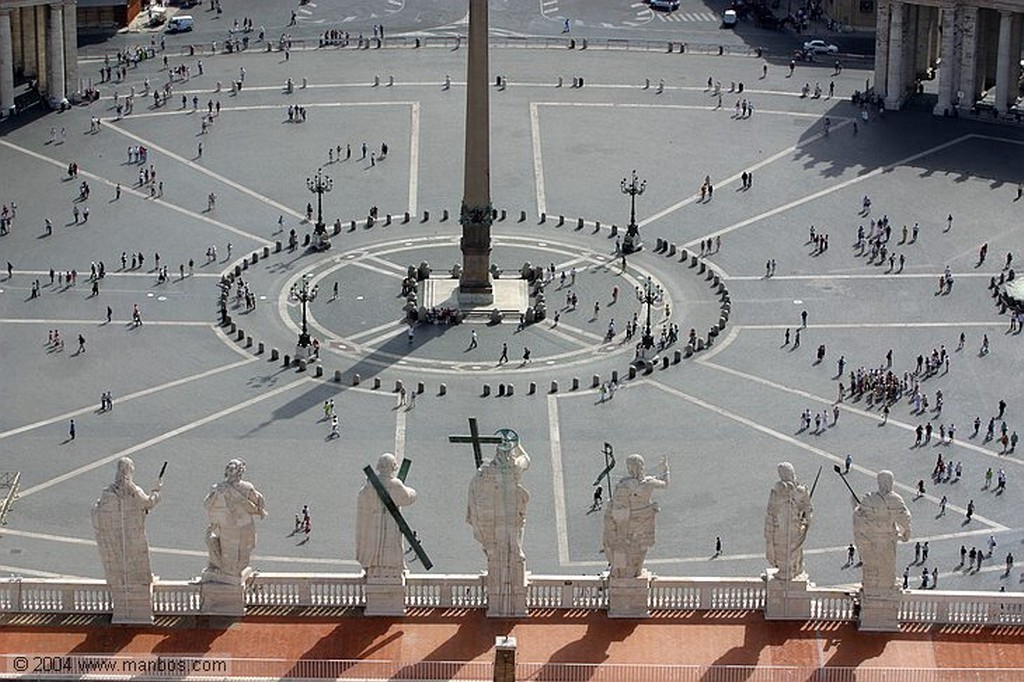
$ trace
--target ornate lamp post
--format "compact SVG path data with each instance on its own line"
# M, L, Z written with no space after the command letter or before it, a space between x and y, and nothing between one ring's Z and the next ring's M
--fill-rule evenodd
M325 193L332 191L333 187L333 179L323 174L322 168L318 168L315 176L306 180L307 188L309 191L317 195L317 220L314 231L314 247L318 250L324 250L330 247L330 243L323 218L322 207L322 200Z
M651 279L647 278L642 287L636 287L636 296L639 303L647 305L646 321L641 341L641 348L639 354L639 359L646 361L653 361L656 354L654 338L652 332L651 319L653 303L657 300L655 287Z
M635 205L636 197L644 193L646 186L646 180L639 181L636 170L632 170L631 180L624 178L621 183L621 189L622 193L629 195L631 204L630 215L630 219L622 245L622 249L623 253L628 254L642 249L642 243L635 217Z
M304 274L300 282L297 282L291 287L289 296L291 300L299 302L302 308L302 326L298 341L296 356L303 355L308 358L311 353L311 339L308 332L307 321L307 305L315 299L318 293L319 285L310 286L310 274Z

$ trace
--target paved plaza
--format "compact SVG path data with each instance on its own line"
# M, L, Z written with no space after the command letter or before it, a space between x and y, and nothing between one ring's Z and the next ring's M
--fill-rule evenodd
M874 490L877 471L891 468L914 516L913 541L900 547L901 565L914 562L914 541L929 542L929 558L910 570L915 587L923 568L938 567L940 588L1019 591L1021 570L1004 571L1007 551L1022 551L1021 456L984 437L1002 399L1009 433L1024 427L1023 343L994 305L987 285L1022 242L1024 202L1018 200L1022 131L907 112L861 119L849 96L863 87L868 71L818 64L796 67L763 59L612 51L492 49L490 70L509 84L491 89L493 261L510 278L526 263L555 268L547 319L536 324L417 325L409 339L400 287L407 268L425 262L442 278L459 260L465 51L448 48L258 52L200 57L169 47L116 82L101 84L99 102L6 125L0 137L0 204L18 204L11 233L0 237L0 308L0 444L4 470L21 472L21 492L0 535L0 572L30 576L102 576L88 512L121 456L131 455L145 487L168 461L163 500L147 521L154 571L165 579L196 577L205 565L203 498L231 457L243 457L269 508L253 563L261 571L356 572L353 525L362 467L387 450L414 461L408 480L421 495L405 512L439 573L476 573L485 565L465 518L473 451L446 441L476 416L483 432L515 428L533 462L523 481L531 494L525 541L530 571L542 574L599 574L603 513L590 508L605 442L612 444L621 476L626 455L639 451L652 471L663 456L672 464L672 485L659 495L658 540L646 564L659 575L758 576L764 569L763 517L777 462L788 460L809 485L820 469L806 568L818 585L857 584L860 572L846 561L852 536L850 495L832 467L853 456L847 479L858 493ZM649 279L664 294L653 310L654 335L676 324L681 338L664 355L683 349L691 327L703 338L719 318L719 299L700 269L716 272L729 291L733 313L710 349L630 380L626 322L647 315L634 290ZM919 415L904 396L884 417L868 399L835 401L856 369L885 367L888 350L898 377L943 345L951 362L921 384L932 406ZM287 293L305 274L320 287L308 321L321 346L322 378L270 360L271 350L293 355L302 311ZM324 220L342 225L329 252L306 251L308 178L320 168L334 181L324 200ZM218 279L254 252L261 256L240 275L256 300L251 311L228 295L228 313L253 346L218 325ZM634 169L647 183L636 212L646 248L623 264L614 248L630 213L619 183ZM887 214L894 231L887 247L903 264L873 263L854 246L858 227ZM959 568L959 547L987 549L990 534L998 545L979 573ZM168 66L190 66L161 107L144 91L168 83ZM936 483L931 475L938 456L962 464L962 479ZM699 256L702 267L653 249L659 238ZM293 534L294 518L305 504L312 510L311 537ZM412 405L399 405L394 382L424 389ZM98 82L102 58L94 49L79 70ZM800 97L803 84L835 87L835 97ZM341 436L332 439L323 401L334 400ZM928 444L914 448L916 426L930 421L936 431ZM1007 473L1005 492L984 484L989 467ZM827 414L827 426L800 428L803 411ZM591 377L606 385L615 372L619 388L603 400ZM106 272L93 295L89 264L102 262ZM118 118L115 107L135 90L134 112ZM948 265L956 286L937 295L937 282ZM819 254L808 238L811 226L830 242ZM955 440L939 444L938 429L953 424ZM128 150L141 144L149 153L142 164ZM113 409L98 409L105 391L112 391ZM721 104L706 82L721 82ZM701 200L705 176L715 191ZM63 349L47 341L59 329ZM901 240L903 224L918 238Z

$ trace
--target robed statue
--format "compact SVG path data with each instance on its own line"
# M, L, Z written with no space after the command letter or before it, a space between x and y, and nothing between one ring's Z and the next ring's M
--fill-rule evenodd
M404 559L403 536L396 521L385 506L374 486L367 479L358 495L356 525L356 549L357 559L370 579L399 579L406 568ZM378 478L398 509L416 502L417 494L414 489L404 484L397 474L399 468L397 460L392 453L384 453L378 458L377 469Z
M658 503L650 499L654 491L669 486L670 474L667 458L662 459L658 476L644 475L644 458L638 454L631 454L626 461L628 475L617 482L613 490L610 502L605 511L603 541L605 554L610 566L610 577L615 578L633 578L641 576L647 551L655 544L655 517L660 509Z
M766 546L766 558L771 566L777 569L776 579L793 580L804 577L804 545L811 522L813 510L810 495L805 485L797 481L794 466L787 461L777 465L779 481L775 483L770 493L765 520L764 531Z
M232 459L226 466L224 480L212 486L204 504L209 523L206 533L209 561L202 577L203 582L223 583L237 585L244 581L250 573L249 563L256 544L255 518L265 518L267 514L263 495L249 482L242 479L247 467L242 459Z
M862 587L867 596L889 596L898 591L899 587L897 569L897 542L910 540L911 515L902 497L894 491L894 477L891 471L880 471L877 476L878 491L865 494L856 505L853 514L853 530L856 545L862 559Z

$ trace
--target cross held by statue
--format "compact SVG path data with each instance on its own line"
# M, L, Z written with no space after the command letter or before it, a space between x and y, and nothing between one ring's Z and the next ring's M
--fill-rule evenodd
M475 466L477 470L482 466L483 458L481 444L499 444L503 442L501 435L487 436L481 436L479 432L478 423L476 417L470 417L468 420L470 433L467 435L449 435L449 442L454 443L471 443L473 447Z

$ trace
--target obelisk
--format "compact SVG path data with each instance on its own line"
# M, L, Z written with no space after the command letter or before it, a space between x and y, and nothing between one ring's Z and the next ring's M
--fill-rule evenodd
M490 262L490 230L492 222L489 175L489 111L488 0L469 0L469 22L465 138L464 193L460 215L460 223L463 229L461 244L463 267L459 285L459 302L461 306L475 306L491 304L494 299L489 270Z

